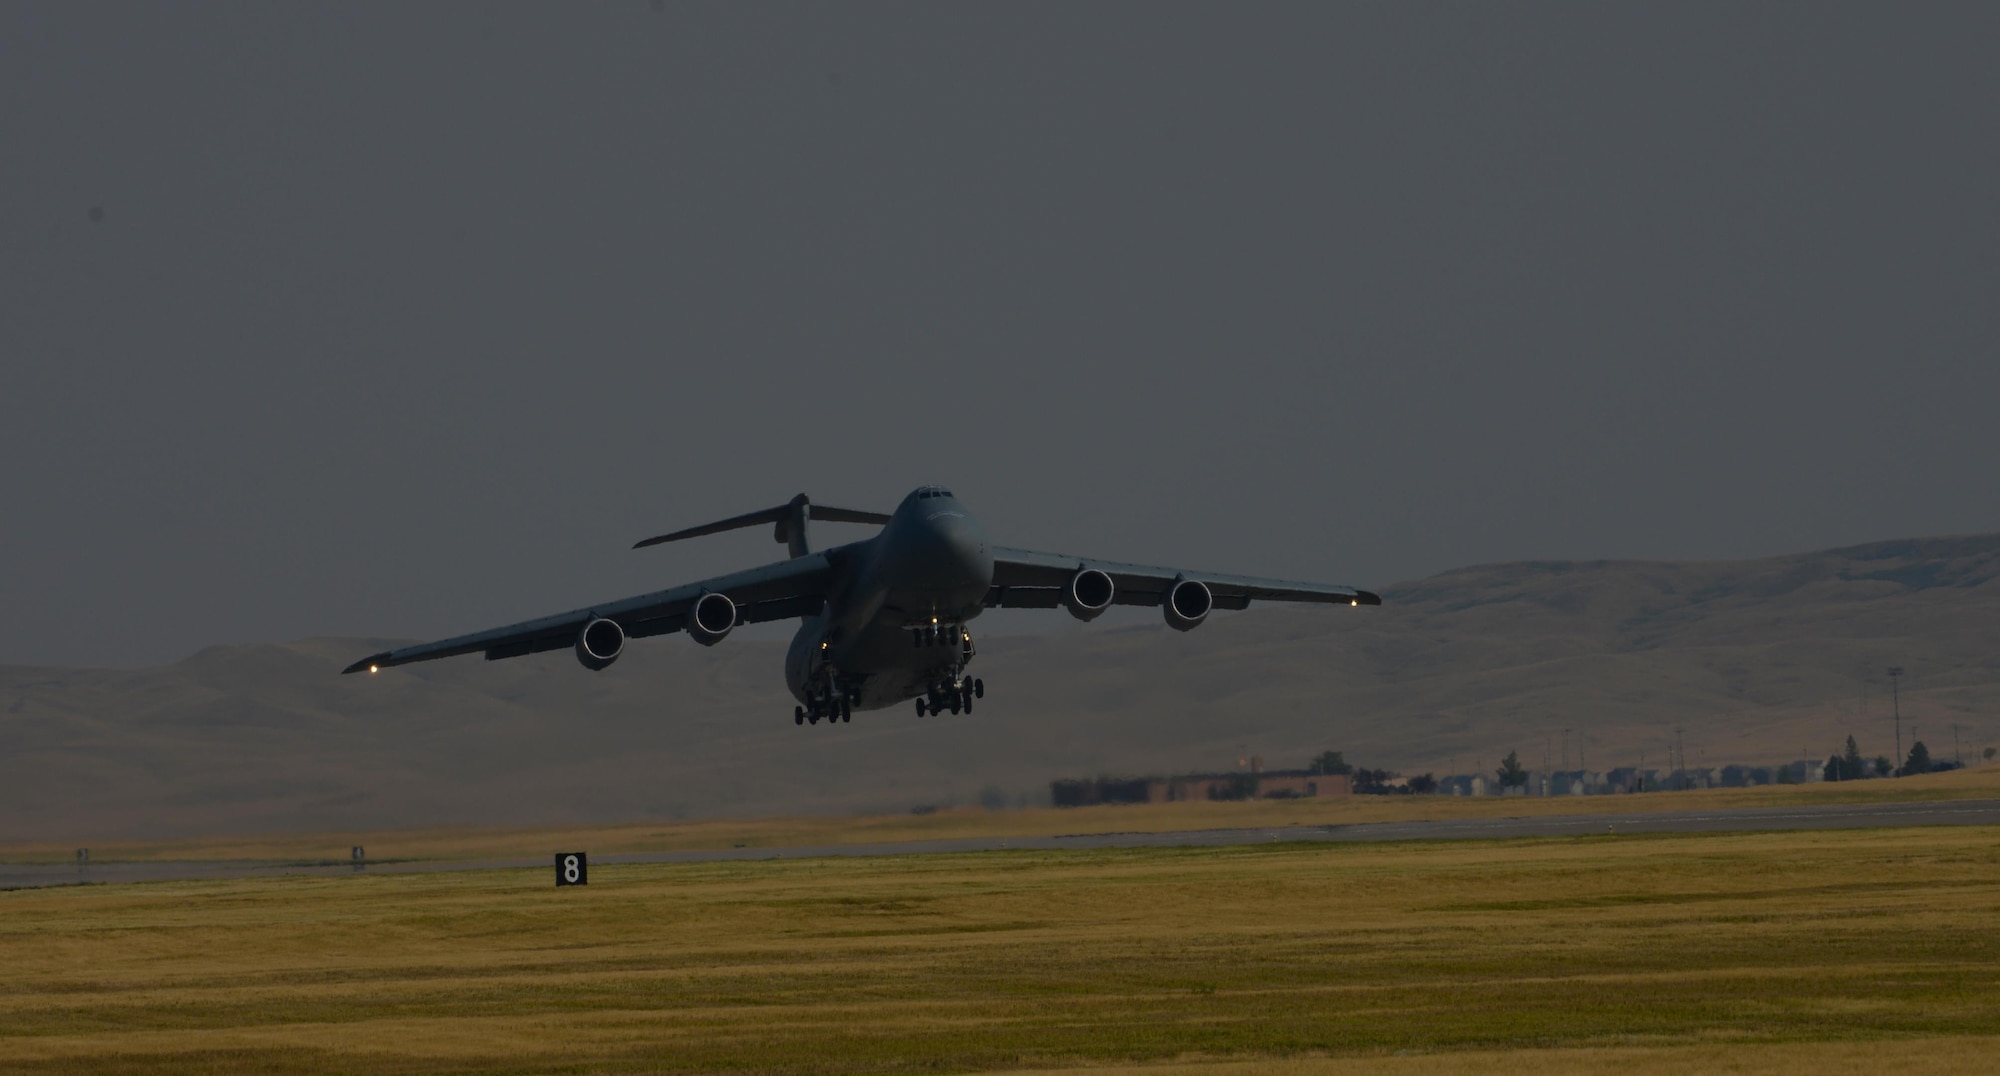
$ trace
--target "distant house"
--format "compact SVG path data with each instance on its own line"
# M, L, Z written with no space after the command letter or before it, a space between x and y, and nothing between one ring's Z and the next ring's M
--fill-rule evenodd
M1824 777L1824 761L1807 759L1784 764L1776 769L1776 778L1779 782L1797 784L1821 782Z
M1661 787L1670 790L1706 789L1718 786L1718 776L1712 768L1691 768L1676 771L1666 776Z
M1752 787L1777 783L1776 773L1772 768L1731 764L1722 767L1719 774L1718 781L1721 787Z
M1549 786L1551 795L1585 795L1602 794L1609 791L1605 774L1594 771L1578 770L1558 772L1550 776Z

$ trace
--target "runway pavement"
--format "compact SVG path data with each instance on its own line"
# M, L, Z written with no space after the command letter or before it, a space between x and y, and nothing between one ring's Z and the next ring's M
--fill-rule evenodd
M908 842L769 848L706 849L652 853L591 855L591 866L765 859L960 853L1014 849L1047 850L1167 847L1214 847L1291 842L1369 842L1423 840L1480 840L1581 835L1785 831L1947 825L2000 825L2000 800L1958 800L1872 804L1832 804L1612 815L1598 814L1159 832L1090 833L1040 837L946 839ZM372 862L360 868L349 863L209 861L106 862L88 865L0 864L0 890L63 885L295 875L325 875L553 867L552 858L475 861L431 860Z

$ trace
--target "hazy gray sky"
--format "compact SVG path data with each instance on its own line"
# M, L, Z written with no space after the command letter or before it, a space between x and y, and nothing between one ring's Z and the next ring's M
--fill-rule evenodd
M175 659L207 644L333 633L436 637L781 557L763 532L632 553L635 538L809 493L824 502L884 508L921 481L949 482L1005 544L1373 586L1492 559L1756 555L1911 534L2000 530L2000 63L2000 6L1871 4L687 5L0 4L0 663L132 663Z

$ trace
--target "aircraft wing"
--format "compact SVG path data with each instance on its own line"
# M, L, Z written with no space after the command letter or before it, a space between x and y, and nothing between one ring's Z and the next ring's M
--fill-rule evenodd
M481 632L379 653L359 660L342 671L347 673L478 652L491 661L574 646L582 627L596 617L616 621L628 637L647 637L683 630L689 608L702 595L713 592L728 596L738 607L738 623L755 623L820 613L834 570L825 552L814 554L647 594Z
M1201 582L1209 588L1216 608L1241 610L1253 600L1338 604L1380 605L1379 595L1350 587L1130 564L1069 555L996 547L992 550L994 558L994 584L985 603L990 607L1053 608L1060 606L1065 585L1078 570L1090 568L1106 572L1114 581L1113 605L1160 606L1165 592L1175 579L1183 577Z

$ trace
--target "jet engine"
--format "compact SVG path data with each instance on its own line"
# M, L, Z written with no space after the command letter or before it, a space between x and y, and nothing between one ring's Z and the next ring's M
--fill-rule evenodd
M598 617L588 622L580 632L575 645L576 656L583 666L593 671L599 671L609 666L621 655L626 639L625 633L619 624L612 620Z
M1162 603L1166 623L1177 631L1188 631L1202 623L1213 607L1213 597L1206 585L1196 580L1177 577L1167 588Z
M704 646L713 646L729 634L737 621L737 605L721 593L707 593L697 599L687 614L686 632L698 643Z
M1090 621L1106 610L1112 602L1115 590L1112 578L1101 570L1086 568L1075 573L1063 591L1062 604L1077 620Z

